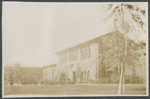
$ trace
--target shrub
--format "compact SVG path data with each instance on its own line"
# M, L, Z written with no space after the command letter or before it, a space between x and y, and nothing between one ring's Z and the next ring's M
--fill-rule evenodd
M13 81L9 81L11 82L8 84L13 85Z
M141 78L136 75L132 75L128 76L126 74L125 79L125 83L130 84L136 84L143 83L143 82L142 78Z
M45 80L44 79L43 84L58 84L58 82L53 80Z
M59 77L59 82L60 84L64 84L68 81L67 80L65 73L61 72L60 79Z

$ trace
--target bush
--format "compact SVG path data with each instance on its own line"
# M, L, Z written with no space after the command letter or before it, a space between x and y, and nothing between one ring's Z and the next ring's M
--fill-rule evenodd
M47 80L43 81L43 84L58 84L58 82L53 80Z
M136 84L143 83L143 82L142 78L141 78L136 75L132 75L128 76L125 76L125 83L130 84Z
M13 81L9 81L11 82L8 84L13 85Z
M60 79L59 77L59 82L60 84L64 84L67 83L67 79L65 73L61 72Z
M38 84L38 83L35 79L31 77L32 78L24 77L21 79L21 84Z
M9 80L9 84L12 85L14 84L14 80L12 75Z

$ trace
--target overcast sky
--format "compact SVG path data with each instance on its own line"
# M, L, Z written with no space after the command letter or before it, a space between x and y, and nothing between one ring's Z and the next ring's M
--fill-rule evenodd
M40 66L49 65L57 62L56 53L58 51L86 41L109 32L108 28L111 25L112 21L106 23L102 20L106 17L106 12L103 7L101 3L48 3L24 2L26 3L16 2L3 2L3 6L2 11L3 9L2 23L3 55L3 63L4 65L9 64L13 64L18 62L24 65L25 66Z

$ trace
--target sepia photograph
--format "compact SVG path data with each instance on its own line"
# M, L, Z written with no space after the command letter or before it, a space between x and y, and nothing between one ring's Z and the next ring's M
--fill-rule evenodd
M148 2L23 2L3 1L2 4L2 97L6 98L23 97L59 97L102 96L149 96L149 79L148 38Z

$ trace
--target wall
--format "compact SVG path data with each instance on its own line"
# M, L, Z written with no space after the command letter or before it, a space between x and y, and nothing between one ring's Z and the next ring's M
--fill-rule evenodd
M55 81L57 77L56 78L57 75L56 66L51 66L53 67L49 67L43 68L43 81L49 80L50 81Z
M81 77L80 76L79 78L77 73L82 72L83 77L84 76L89 75L87 79L96 80L96 69L98 61L98 44L94 42L95 43L85 44L83 45L70 50L66 51L62 53L58 54L58 61L57 66L59 78L62 71L63 72L66 74L67 78L71 80L72 82L73 80L73 71L76 71L76 77L79 82L81 81ZM64 60L65 59L67 60Z
M59 71L58 73L60 78L61 71L62 72L64 72L69 79L72 80L73 80L73 71L76 71L85 78L86 73L88 72L90 74L88 74L91 81L101 81L106 78L108 78L110 81L111 82L117 83L119 79L120 75L120 68L122 65L124 56L125 48L125 40L124 35L117 31L115 31L94 39L85 43L79 45L61 52L56 55L58 55L58 59L57 68ZM125 70L125 75L133 75L134 73L135 72L137 76L142 78L146 77L146 75L144 71L146 71L146 57L144 56L142 56L139 58L138 54L142 53L138 51L139 44L136 43L128 38L127 53L128 53L127 56ZM81 82L81 77L78 77L77 75L77 81ZM88 53L87 55L84 53L82 52L86 52ZM140 49L143 50L145 50L145 48ZM65 59L65 61L63 60L62 62L62 59ZM89 51L86 49L90 49Z

